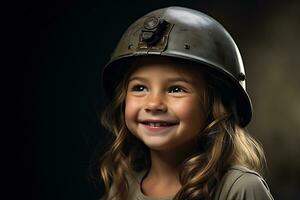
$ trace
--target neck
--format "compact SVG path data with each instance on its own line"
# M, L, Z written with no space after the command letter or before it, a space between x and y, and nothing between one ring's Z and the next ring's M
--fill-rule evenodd
M161 151L157 150L150 150L151 156L151 167L149 171L148 176L157 178L156 179L156 180L175 181L175 180L179 182L179 172L182 165L183 161L193 153L195 153L190 149L186 149L185 151L168 150Z
M193 153L193 148L178 148L171 150L156 150L150 149L151 161L151 165L150 169L148 173L144 178L141 183L141 188L143 192L147 195L155 197L168 196L175 195L179 191L182 186L179 179L179 171L184 160Z
M168 152L152 151L151 152L151 167L148 175L151 176L164 180L166 180L173 177L173 179L178 176L180 165L180 159L172 154Z

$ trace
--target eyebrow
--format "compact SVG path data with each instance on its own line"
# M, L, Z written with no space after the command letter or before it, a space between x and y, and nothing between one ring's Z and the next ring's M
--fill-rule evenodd
M165 80L169 82L185 82L189 84L195 84L195 81L191 80L188 80L182 77L175 77L173 78L166 78ZM146 78L135 76L133 78L132 76L129 80L129 82L136 80L147 82L148 82L148 79Z

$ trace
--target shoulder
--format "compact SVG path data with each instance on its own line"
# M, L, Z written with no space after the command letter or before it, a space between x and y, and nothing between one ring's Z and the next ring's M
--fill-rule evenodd
M239 199L250 200L254 199L269 200L274 200L270 192L267 184L263 178L256 172L248 169L248 168L241 166L232 166L223 177L221 181L220 186L217 192L215 199L223 199L232 200Z
M140 190L139 187L139 183L145 173L145 171L137 172L133 171L132 173L127 173L125 174L128 184L128 199L136 199L136 197L138 194ZM112 183L111 187L110 187L109 191L106 196L107 196L107 198L103 197L99 200L111 199L117 193L117 189L115 183Z

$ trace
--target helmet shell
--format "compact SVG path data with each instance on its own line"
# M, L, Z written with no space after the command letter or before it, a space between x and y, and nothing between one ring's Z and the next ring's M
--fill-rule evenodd
M156 55L173 57L199 63L199 67L204 68L228 81L231 86L231 91L234 95L232 100L236 101L236 115L241 126L244 127L250 122L252 115L252 106L251 101L246 91L245 77L245 72L241 56L236 44L230 35L221 24L209 16L201 12L192 9L180 7L168 7L153 11L143 16L137 20L126 30L115 49L110 60L103 69L102 76L104 91L111 98L117 84L125 73L129 68L129 64L135 57L140 56Z

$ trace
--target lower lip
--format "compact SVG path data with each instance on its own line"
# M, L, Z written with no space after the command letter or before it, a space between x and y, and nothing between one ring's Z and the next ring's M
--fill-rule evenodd
M161 126L157 127L151 126L144 124L141 125L147 130L151 132L157 133L159 132L163 132L167 130L175 127L176 125L177 127L177 124L168 126Z

